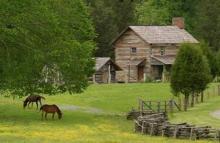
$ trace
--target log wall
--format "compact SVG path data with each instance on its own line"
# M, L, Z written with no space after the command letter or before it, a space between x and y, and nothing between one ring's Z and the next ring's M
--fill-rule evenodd
M151 62L151 56L157 55L161 55L161 48L165 48L165 55L176 55L178 51L179 47L179 44L149 44L140 37L134 32L132 30L128 29L122 36L117 39L113 46L115 51L115 61L123 70L116 73L116 78L118 81L131 82L138 82L138 69L137 65L132 65L132 61L137 60L146 59L146 62L144 66L144 73L143 77L148 78L155 79L156 77L155 76L159 77L158 76L158 71L154 71L159 69L157 68L152 69ZM136 47L136 53L133 53L131 49Z
M150 74L150 45L148 44L144 41L132 31L130 30L128 30L128 31L124 33L125 34L121 36L114 45L115 51L115 61L123 70L124 71L117 72L116 77L118 81L133 82L138 82L137 67L136 65L132 65L132 61L137 60L141 60L146 59L146 63L144 72L147 74ZM136 53L132 53L131 47L132 48L136 48Z
M159 55L160 57L161 53L161 48L164 48L165 49L164 54L165 55L176 55L178 51L179 47L179 46L175 44L171 44L157 45L158 44L154 45L151 47L151 51L152 55L157 55L158 56Z

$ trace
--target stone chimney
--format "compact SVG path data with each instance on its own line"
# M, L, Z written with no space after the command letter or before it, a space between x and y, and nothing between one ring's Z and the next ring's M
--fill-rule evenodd
M172 20L172 25L175 26L179 27L180 29L184 29L185 27L184 18L182 17L174 17Z

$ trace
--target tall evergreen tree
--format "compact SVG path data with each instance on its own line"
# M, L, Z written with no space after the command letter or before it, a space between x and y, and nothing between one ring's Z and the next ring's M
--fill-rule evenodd
M189 101L190 94L193 97L195 93L199 93L203 91L207 86L207 85L210 81L210 71L206 57L202 54L202 52L200 48L192 44L183 44L178 54L175 62L172 68L171 79L171 87L175 94L176 93L181 93L185 96L184 103L184 110L187 111L187 108Z

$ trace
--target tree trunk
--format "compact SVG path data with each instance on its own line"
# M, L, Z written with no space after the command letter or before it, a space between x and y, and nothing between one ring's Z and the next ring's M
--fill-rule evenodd
M191 107L194 107L194 98L195 94L193 92L191 99Z
M184 102L184 111L187 111L188 103L189 99L189 95L185 95Z
M197 94L195 95L196 99L195 98L197 105L199 102L199 98L198 100L199 96L199 93L195 93Z
M201 92L201 101L203 104L204 100L204 94L205 93Z
M178 104L180 109L182 110L182 102L180 94L178 97L178 101L179 103Z

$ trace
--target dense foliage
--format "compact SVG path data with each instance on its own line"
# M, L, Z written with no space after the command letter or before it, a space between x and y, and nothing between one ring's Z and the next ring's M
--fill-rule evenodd
M13 0L1 0L0 3L0 70L0 89L10 89L15 92L22 94L34 92L52 93L61 91L78 92L82 91L87 85L87 77L92 74L93 68L92 53L94 49L94 44L93 40L95 37L94 29L88 14L87 8L81 0L46 0L42 1L30 0L21 0L17 1ZM55 69L58 79L48 80L49 74L55 72L48 72Z
M100 57L107 56L113 56L113 51L111 47L111 43L113 39L117 37L120 32L125 29L128 25L132 25L134 23L135 19L134 12L135 14L135 4L137 3L131 0L122 0L124 1L116 0L117 1L109 0L87 0L88 5L90 6L91 16L92 16L95 27L97 33L97 37L96 39L97 45L96 56L102 56Z
M171 79L171 87L175 94L176 93L181 93L185 95L185 102L184 109L186 112L188 104L189 96L194 94L195 93L200 93L205 90L205 89L210 81L210 71L208 63L207 58L203 55L200 47L192 44L183 44L180 49L175 62L172 68Z

